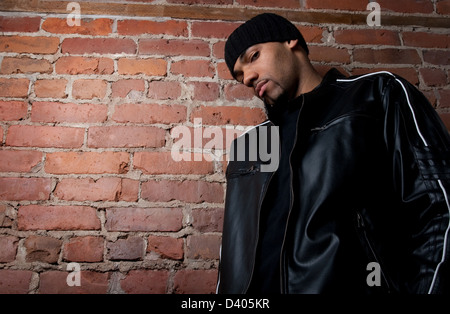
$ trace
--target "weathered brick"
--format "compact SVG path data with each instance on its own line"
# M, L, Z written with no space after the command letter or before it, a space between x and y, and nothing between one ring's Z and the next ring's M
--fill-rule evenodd
M124 279L122 279L120 283L122 290L129 294L162 294L166 293L167 286L168 282L169 272L165 270L130 270Z
M106 105L98 104L77 104L71 103L49 102L35 102L32 104L31 119L32 121L53 123L58 122L64 122L97 123L104 122L107 118L107 112L108 110Z
M402 32L403 41L405 46L417 47L434 48L450 48L450 34L441 34L422 32Z
M210 56L210 52L209 43L205 41L193 39L194 40L177 40L155 39L141 39L139 42L139 54L157 55L172 56L201 56L206 57Z
M344 48L339 48L324 46L309 46L310 56L310 61L327 62L337 62L341 64L349 64L351 61L349 50Z
M68 25L66 18L46 18L42 25L42 29L46 31L51 33L64 34L71 34L94 35L99 35L97 36L107 35L112 32L112 28L113 20L105 18L87 19L80 19L80 26L75 25L73 26Z
M42 161L43 153L38 151L31 151L21 150L17 151L13 150L0 150L0 172L31 172L33 167Z
M450 51L448 50L427 50L423 51L423 58L425 63L430 63L430 64L447 66L450 62Z
M14 125L9 127L6 140L6 145L10 146L33 147L79 148L83 144L84 138L84 129L80 128L63 127L53 126L43 126L21 125Z
M215 292L216 288L218 274L217 270L204 270L184 269L176 272L174 279L174 293L181 294L211 294Z
M294 9L296 8L300 8L300 1L296 0L238 0L239 5L248 5L265 7L288 8Z
M123 79L112 83L112 97L119 97L123 98L128 97L132 99L137 98L142 98L145 87L145 81L141 79Z
M41 19L40 17L30 17L8 16L0 16L0 32L35 32L39 31Z
M152 34L160 34L176 36L188 36L188 26L187 22L183 21L170 20L162 22L153 21L137 20L130 20L117 21L117 32L122 35L129 35Z
M63 254L64 260L76 262L99 262L103 261L104 241L103 237L91 236L84 236L82 237L76 237L72 238L64 245L64 249Z
M141 198L151 201L157 201L168 202L174 200L184 201L190 203L200 203L205 202L222 203L224 194L223 188L220 183L188 180L184 181L178 181L163 180L159 181L149 181L142 183Z
M62 241L53 237L36 235L31 235L25 240L24 245L26 252L26 262L40 262L49 263L53 264L58 262L59 256L60 250L61 252Z
M105 152L63 152L47 153L46 157L45 170L47 173L60 174L95 174L114 173L119 174L127 172L129 165L129 154L126 152L113 152L107 151Z
M0 294L24 294L28 293L33 272L28 270L18 270L0 269Z
M193 82L188 85L192 85L194 87L194 91L193 100L206 101L214 101L218 99L220 95L220 89L218 84L213 82Z
M363 48L359 49L355 49L353 53L355 63L356 62L375 64L420 64L421 60L416 50L412 49L394 49L390 48L384 49L376 49Z
M360 45L399 45L401 44L398 32L394 31L385 30L379 29L343 29L334 31L334 35L336 42L341 44Z
M0 186L2 187L0 190L0 200L18 200L16 201L29 200L31 201L36 200L48 200L50 195L51 189L51 184L52 180L48 178L20 178L9 177L5 178L0 178Z
M106 244L108 252L107 257L110 260L142 260L144 256L145 250L145 246L144 239L140 237L129 237L125 239L119 239L114 242L109 242Z
M9 121L19 120L23 118L27 115L28 106L26 102L20 101L0 101L0 120Z
M210 61L204 60L183 60L181 61L177 61L172 63L171 68L171 72L176 75L180 74L186 77L207 77L211 78L215 76L215 71L213 66Z
M445 86L447 83L447 76L444 70L433 68L423 68L419 71L425 84L428 86Z
M79 99L89 99L98 98L103 99L106 95L107 87L107 83L105 80L97 79L81 79L73 82L72 89L72 97Z
M224 208L211 208L206 209L201 208L197 209L192 209L192 226L196 229L201 232L222 232L223 228Z
M0 251L0 263L7 263L12 262L15 260L18 246L18 242L19 240L17 237L13 236L6 236L2 235L1 237L0 235L0 247L2 248Z
M428 0L414 0L416 1L402 0L393 1L385 0L377 0L383 10L390 11L405 13L432 13L434 10L432 1Z
M126 38L66 38L62 43L61 49L62 53L77 54L90 54L94 53L105 54L118 54L122 53L133 54L136 52L137 45L132 39Z
M320 9L343 10L350 10L365 11L367 6L366 2L362 2L350 0L342 0L338 2L331 0L306 0L305 9Z
M438 14L449 15L450 15L450 0L441 0L436 3L436 10Z
M178 260L182 259L184 255L183 248L184 242L182 238L176 238L165 236L149 236L148 239L147 252L153 252L161 256L161 258L166 258L171 259Z
M34 91L36 96L42 98L66 98L67 96L66 90L67 80L65 79L37 79L34 85Z
M181 230L183 216L182 209L178 208L111 208L106 210L106 220L105 227L107 231L148 231L171 232L175 232Z
M193 259L219 259L219 251L221 243L221 236L217 235L192 235L187 237L187 248L186 257Z
M136 152L134 158L134 167L141 170L146 174L205 174L212 173L214 169L212 162L204 160L201 156L194 156L194 154L186 153L189 154L190 161L175 161L172 156L171 152Z
M0 51L7 52L27 53L46 54L53 54L57 52L59 47L60 40L58 37L28 36L0 36Z
M29 205L19 207L18 216L18 229L21 230L98 230L101 228L100 219L97 217L95 208L84 206L51 206Z
M59 74L69 74L73 75L80 74L112 74L114 71L114 63L112 59L108 58L76 57L78 56L63 56L58 59L55 64L55 72Z
M127 123L127 122L152 124L155 123L162 123L166 124L175 123L186 121L187 115L187 107L180 105L169 105L147 104L123 104L116 107L112 119L118 122Z
M127 201L136 201L138 193L138 181L127 179L123 179L115 177L103 177L95 181L94 179L88 178L77 179L71 178L62 179L57 185L54 194L59 199L71 201L120 201L120 200Z
M156 76L162 76L166 75L167 71L167 62L163 59L156 59L152 58L146 59L130 59L122 58L118 60L118 74L127 74L131 75L142 74Z
M0 78L0 97L11 97L24 98L28 96L28 93L30 82L28 79L20 78Z
M191 28L192 36L196 37L209 38L217 38L224 39L228 37L241 23L216 22L193 22Z
M173 81L149 81L148 96L150 98L166 100L171 99L178 99L181 95L181 87L179 82Z
M67 283L67 278L71 272L59 271L51 271L46 271L40 274L40 278L39 293L42 294L103 294L107 293L109 274L93 271L80 271L80 286L69 286Z
M161 147L165 145L165 130L160 128L154 127L124 126L105 126L101 127L93 127L89 128L88 141L88 146L91 147Z
M52 73L52 68L51 64L48 60L42 59L36 59L25 57L18 58L12 57L4 57L1 63L1 69L0 73L3 74L31 73Z
M241 100L250 100L254 98L255 94L254 89L243 84L239 84L234 83L230 84L226 84L224 88L225 98L230 101Z
M217 106L212 107L208 106L201 106L192 110L191 117L191 122L196 118L201 118L204 125L224 125L228 124L237 125L256 125L266 120L266 116L264 110L260 108L235 107L233 106Z

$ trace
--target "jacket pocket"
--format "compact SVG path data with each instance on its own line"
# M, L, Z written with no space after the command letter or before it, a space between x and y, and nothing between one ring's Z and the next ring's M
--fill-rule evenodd
M229 179L245 176L250 176L255 174L259 172L260 170L260 164L256 163L255 164L243 166L244 167L233 167L233 169L227 169L226 177Z

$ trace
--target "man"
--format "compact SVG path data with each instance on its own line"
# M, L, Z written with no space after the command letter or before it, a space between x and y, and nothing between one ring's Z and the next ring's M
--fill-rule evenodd
M301 34L293 24L278 15L261 14L241 25L228 38L225 49L226 62L234 78L255 90L256 95L264 101L269 120L253 129L257 137L241 136L232 144L232 152L242 158L232 158L227 169L227 186L224 225L218 283L218 293L450 293L449 246L450 136L439 117L423 95L403 79L386 71L348 78L332 68L323 78L315 71L308 58L308 48ZM264 160L260 158L248 158L251 153L239 154L239 149L259 149L262 130L277 126L279 131L279 165L276 171L261 171Z

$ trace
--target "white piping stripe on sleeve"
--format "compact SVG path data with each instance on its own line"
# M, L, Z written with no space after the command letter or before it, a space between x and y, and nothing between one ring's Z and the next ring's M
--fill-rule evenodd
M406 88L402 82L390 72L386 71L381 71L377 72L371 73L352 79L338 79L335 81L342 82L351 82L370 76L378 74L387 74L393 76L397 82L399 82L406 96L406 99L414 121L415 127L425 147L428 147L428 144L421 132L417 122L415 114L408 95ZM447 192L440 179L437 180L437 181L441 190L442 190L447 208L449 212L449 223L447 227L446 231L444 235L444 241L442 255L441 259L436 268L433 277L428 293L430 294L433 290L439 269L445 260L445 255L447 250L448 240L450 229L450 206L448 197Z
M436 277L438 273L440 267L445 260L445 254L447 250L447 248L448 242L447 242L449 234L450 226L450 220L444 236L444 242L441 261L440 261L435 270L431 285L429 289L428 294L431 294L435 284ZM449 221L450 219L450 208L449 199L448 199L446 190L442 183L440 179L439 178L438 182L441 189L444 195L445 200L449 213Z

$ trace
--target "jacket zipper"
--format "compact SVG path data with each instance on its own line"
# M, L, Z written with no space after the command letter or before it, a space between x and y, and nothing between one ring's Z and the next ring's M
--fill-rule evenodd
M293 182L293 173L291 160L292 154L294 150L297 143L298 133L298 123L300 119L301 113L303 109L305 101L305 97L306 96L302 95L302 104L297 118L296 125L295 124L296 130L294 140L294 144L291 151L289 155L290 179L290 206L286 222L285 230L282 244L280 254L280 290L283 295L287 290L286 284L284 278L285 269L284 268L284 248L286 240L286 237L288 229L289 219L291 214L294 201Z
M380 267L380 272L388 293L390 293L390 286L385 274L382 269L380 261L367 235L367 234L364 221L361 215L358 211L356 211L357 221L357 225L358 229L362 231L362 235L364 239L364 241L367 245L373 257Z

